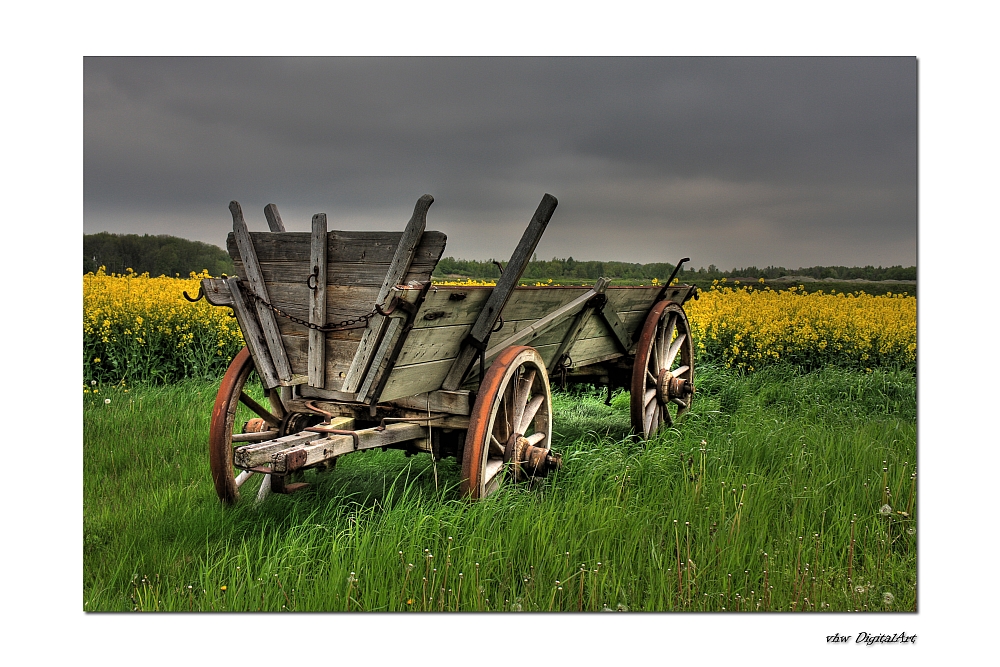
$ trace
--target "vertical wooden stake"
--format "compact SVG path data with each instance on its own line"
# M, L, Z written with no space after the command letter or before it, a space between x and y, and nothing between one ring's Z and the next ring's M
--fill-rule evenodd
M310 323L317 326L325 326L326 322L327 245L327 218L325 213L318 213L312 219L310 263L313 277L309 278L310 287L313 288L310 295ZM310 327L309 334L308 359L308 382L311 387L323 388L325 381L325 333Z
M376 299L375 305L383 308L387 307L391 289L402 281L408 271L425 228L427 211L434 200L431 195L426 194L418 199L411 217L398 244L397 249ZM386 318L376 313L370 320L343 383L341 391L349 393L356 393L365 379L378 346L381 342L388 323Z
M284 232L286 231L279 213L275 204L271 203L264 207L264 212L271 232Z
M234 237L248 278L248 289L260 298L269 302L269 298L265 283L252 241L243 216L240 204L231 200L230 207L233 218ZM291 370L275 318L274 313L259 301L254 300L258 317L278 377L283 383L291 380Z

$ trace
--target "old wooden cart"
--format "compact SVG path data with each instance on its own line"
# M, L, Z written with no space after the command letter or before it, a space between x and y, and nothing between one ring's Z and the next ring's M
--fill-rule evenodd
M244 482L259 477L258 500L270 492L289 493L305 486L303 470L330 468L340 456L379 447L457 457L462 465L461 493L474 499L486 496L505 478L515 480L544 476L562 462L551 449L552 425L550 378L607 385L630 388L632 429L643 438L651 436L689 408L693 392L693 346L683 305L696 289L685 285L610 288L603 277L591 287L524 287L517 284L558 202L546 193L495 286L434 286L430 276L445 247L446 235L424 229L432 196L420 197L404 232L328 232L325 213L313 216L311 233L286 232L275 205L264 207L270 232L249 232L239 203L231 202L234 230L227 243L239 276L203 279L201 289L210 304L232 307L247 344L227 369L216 399L210 425L210 462L217 494L226 503L237 501ZM254 400L248 384L259 380L265 400Z

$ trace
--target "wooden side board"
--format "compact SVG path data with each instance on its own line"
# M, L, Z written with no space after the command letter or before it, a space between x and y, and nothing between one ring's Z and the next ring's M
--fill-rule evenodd
M310 309L313 293L307 283L315 265L310 259L312 246L311 233L288 232L280 233L250 232L261 273L266 284L270 303L288 314L303 320L324 319L327 325L333 325L371 313L402 236L401 232L353 232L331 231L327 233L325 319ZM364 334L364 326L359 329L326 333L324 344L324 386L329 389L340 389ZM441 232L425 231L415 249L409 268L400 282L404 285L422 283L428 280L445 247L446 236ZM309 329L279 315L276 319L293 377L309 376L308 351ZM227 245L240 277L246 280L246 268L241 260L234 235L230 234ZM393 292L410 301L409 294L420 290L397 290Z
M483 303L487 300L489 288L465 288L435 285L427 295L392 373L380 396L380 400L390 400L439 389L473 324ZM590 287L522 287L514 290L503 312L503 327L491 335L491 346L508 338L590 291ZM564 349L576 367L626 354L617 338L603 317L594 315L582 326L575 342ZM614 313L630 333L641 327L660 287L608 288L605 293L608 300L605 309ZM576 318L568 316L533 338L522 342L538 349L548 367L552 364Z

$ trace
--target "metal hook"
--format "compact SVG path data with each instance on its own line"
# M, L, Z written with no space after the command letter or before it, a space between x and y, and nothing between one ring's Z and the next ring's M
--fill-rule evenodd
M499 261L495 260L492 260L492 263L497 266L500 272L501 277L502 276L504 270L502 265Z
M307 279L307 287L312 290L316 290L318 286L318 267Z
M503 316L498 316L498 321L497 326L490 332L492 333L500 331L503 327L504 325L504 321L502 317Z
M202 285L199 285L199 290L196 298L193 298L185 291L182 292L183 295L188 301L193 303L198 301L205 297L204 288Z

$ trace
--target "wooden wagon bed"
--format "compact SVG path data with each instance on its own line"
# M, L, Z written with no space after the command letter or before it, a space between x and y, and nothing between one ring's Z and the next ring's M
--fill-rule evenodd
M238 203L230 203L235 227L227 242L238 276L202 280L202 289L211 304L233 308L273 411L251 408L263 417L263 443L232 445L255 440L251 433L228 435L226 447L241 447L234 460L246 470L266 459L275 464L265 470L269 476L282 468L276 453L301 449L321 435L288 430L307 423L288 419L289 413L324 414L328 438L351 436L352 451L361 447L356 425L366 418L380 421L382 430L370 446L391 446L399 443L385 434L385 419L414 420L423 413L424 423L398 424L393 430L419 450L432 451L428 417L456 429L469 429L477 392L505 351L530 347L531 378L541 374L548 392L548 375L609 385L640 389L640 420L650 421L651 394L658 401L653 420L670 419L665 406L670 400L687 409L678 396L690 395L693 372L686 318L671 310L669 340L663 340L667 319L660 328L659 340L641 341L644 328L659 304L681 305L694 294L693 286L612 287L604 277L590 287L516 286L556 204L547 194L495 286L433 286L430 277L445 248L446 235L424 229L427 210L433 200L428 194L419 199L404 232L351 232L326 230L326 215L314 215L311 232L286 232L274 205L264 208L271 232L249 232ZM682 359L676 377L663 378L656 363L637 376L635 359L638 346L644 361L652 355Z

